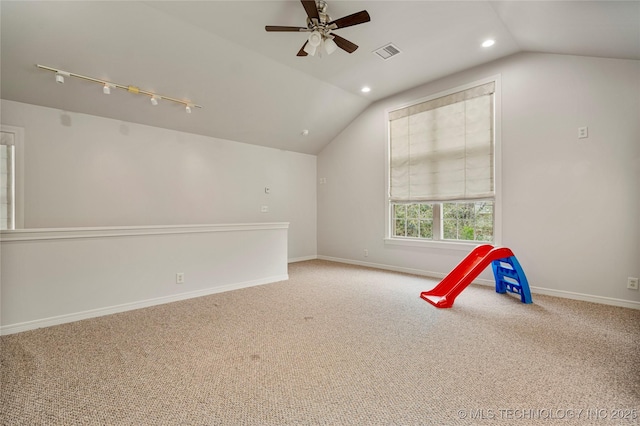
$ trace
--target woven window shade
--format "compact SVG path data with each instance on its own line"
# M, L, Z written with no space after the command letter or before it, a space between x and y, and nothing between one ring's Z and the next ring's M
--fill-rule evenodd
M390 139L390 200L396 202L464 200L488 198L494 195L493 95L496 85L492 82L483 85L418 104L389 113Z

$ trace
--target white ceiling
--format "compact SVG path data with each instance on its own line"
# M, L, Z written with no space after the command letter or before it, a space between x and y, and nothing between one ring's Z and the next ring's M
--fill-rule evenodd
M361 47L351 55L341 50L323 58L295 56L305 40L305 33L266 33L264 25L305 26L306 13L298 0L222 1L113 1L31 2L2 0L0 4L1 22L1 98L226 139L311 154L317 153L374 101L452 73L522 51L530 51L640 60L640 1L329 1L329 13L333 19L366 9L372 22L335 31ZM105 97L98 85L71 78L63 85L55 84L52 73L37 69L35 63L192 101L205 107L187 115L179 105L162 102L153 108L145 98L119 90ZM371 52L391 41L403 52L386 62ZM481 41L493 37L497 44L487 49L480 47ZM359 89L366 84L373 90L363 95ZM301 136L302 129L309 129L309 136Z

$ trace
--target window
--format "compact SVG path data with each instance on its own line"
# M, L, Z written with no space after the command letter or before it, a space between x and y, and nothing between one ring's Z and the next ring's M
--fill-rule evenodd
M22 129L9 126L2 125L0 135L0 230L11 230L23 227L22 196L23 189L22 175L23 153L22 144L23 136Z
M388 237L399 240L462 241L495 242L496 218L495 160L496 144L495 103L496 79L487 82L452 91L412 105L389 112L389 151L388 188L389 226Z
M392 203L392 230L391 237L396 238L407 238L450 241L467 241L494 242L494 200L482 200L482 201L435 203L414 203L408 204Z
M13 134L3 132L1 135L0 150L0 230L15 229L15 206L14 201L15 197L14 170L15 152L13 140Z

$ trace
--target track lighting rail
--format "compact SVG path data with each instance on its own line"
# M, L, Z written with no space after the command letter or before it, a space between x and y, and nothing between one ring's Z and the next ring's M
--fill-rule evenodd
M35 64L38 68L56 73L56 81L59 83L64 83L64 77L72 77L103 85L103 93L110 94L110 89L115 88L125 90L130 93L145 95L150 97L152 105L157 105L159 100L165 100L184 105L186 113L191 113L192 108L203 108L202 106L188 101L154 93L140 88L136 86L120 84L95 78L66 71L38 64Z

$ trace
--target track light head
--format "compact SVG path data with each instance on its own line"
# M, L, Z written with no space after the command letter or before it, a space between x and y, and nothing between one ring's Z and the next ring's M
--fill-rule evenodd
M185 108L185 112L189 114L191 114L192 111L191 106L193 105L187 104Z
M159 97L155 95L154 95L150 98L150 102L153 106L157 106L158 104Z
M105 83L103 87L103 92L106 96L107 95L111 94L111 86Z
M62 84L65 82L65 77L70 77L71 75L70 73L65 71L59 70L55 70L56 74L55 73L55 78L57 83Z

